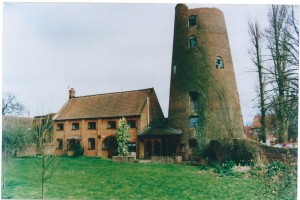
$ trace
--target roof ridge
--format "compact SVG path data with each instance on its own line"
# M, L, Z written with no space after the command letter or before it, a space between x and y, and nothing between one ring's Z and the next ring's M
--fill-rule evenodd
M90 95L78 96L77 96L73 98L88 97L101 95L114 94L120 93L133 92L148 90L151 90L149 91L153 90L153 86L152 88L139 89L135 90L122 91L118 92L112 92L97 94Z

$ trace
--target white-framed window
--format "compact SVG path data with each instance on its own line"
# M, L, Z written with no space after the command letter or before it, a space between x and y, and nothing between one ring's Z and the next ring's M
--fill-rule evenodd
M224 62L222 58L223 57L217 56L215 59L215 65L217 69L224 69Z

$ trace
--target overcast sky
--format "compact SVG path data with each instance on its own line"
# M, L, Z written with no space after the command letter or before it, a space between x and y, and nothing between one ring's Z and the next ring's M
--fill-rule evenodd
M13 92L19 101L24 105L31 116L57 112L68 99L68 87L74 87L78 96L141 89L154 87L160 103L166 117L168 113L170 79L175 4L115 4L93 3L4 3L3 40L3 92ZM249 18L257 18L262 26L266 25L267 19L268 5L221 5L187 4L189 8L216 7L224 12L241 104L242 111L244 118L244 123L252 121L253 116L258 113L253 100L257 94L255 90L257 79L255 73L249 72L253 66L247 53L249 42L247 22Z

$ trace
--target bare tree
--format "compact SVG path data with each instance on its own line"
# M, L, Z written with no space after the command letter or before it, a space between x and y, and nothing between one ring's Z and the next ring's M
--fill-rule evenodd
M268 110L276 116L276 132L278 136L279 142L283 143L288 140L289 131L295 130L295 127L291 128L291 121L293 126L297 126L293 118L298 115L298 89L299 57L299 39L298 22L296 19L294 8L293 6L279 5L271 5L268 14L269 23L268 27L263 33L259 28L257 22L249 22L249 28L250 40L252 44L252 48L249 52L252 60L256 67L259 75L259 91L261 115L262 131L263 140L265 140L266 126L266 122L265 115ZM266 43L262 42L262 39L265 39Z
M264 143L266 142L266 116L265 118L266 113L265 98L265 93L264 74L263 72L264 68L262 64L262 54L261 56L262 50L262 34L257 21L252 22L250 21L249 20L248 25L249 33L252 47L249 51L250 56L252 61L256 67L256 72L258 73L259 87L259 100L261 116L261 123L262 127L261 134L261 138Z
M271 53L266 57L270 62L270 70L269 68L270 75L268 76L269 82L273 87L270 91L271 101L270 105L276 114L277 119L279 142L283 142L288 140L288 128L290 124L290 114L292 109L293 111L298 103L298 67L299 59L297 54L299 47L299 36L295 36L298 31L294 15L294 11L291 7L283 5L272 5L269 10L268 19L269 17L269 26L264 33L267 40L267 50ZM294 30L294 34L292 30Z
M54 173L58 168L60 164L62 159L61 154L55 154L53 144L49 146L46 146L45 142L47 141L47 138L53 138L53 114L49 114L47 115L35 117L33 125L33 130L35 137L38 157L41 159L41 190L42 200L44 197L44 190L46 181L50 179ZM67 145L68 144L63 148L66 149Z
M2 102L2 115L10 114L13 115L17 116L22 114L23 110L24 110L24 106L19 102L17 100L16 96L12 93L3 93Z

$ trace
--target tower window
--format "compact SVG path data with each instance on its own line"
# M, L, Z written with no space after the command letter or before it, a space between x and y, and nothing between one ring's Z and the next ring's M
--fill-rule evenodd
M197 128L199 125L199 117L197 116L194 116L190 117L190 127L195 128Z
M223 59L219 56L218 55L215 59L215 64L217 69L224 69L224 64Z
M198 95L199 97L198 93L194 92L191 92L190 95L190 110L191 114L196 114L198 112L199 108L199 101L198 97L199 99Z
M188 25L189 27L194 26L198 25L197 24L197 16L193 15L191 15L190 17L189 15L188 21Z
M176 73L176 65L173 65L172 71L174 76Z
M190 36L189 39L189 47L196 47L197 45L197 40L196 36L192 35L194 36Z

